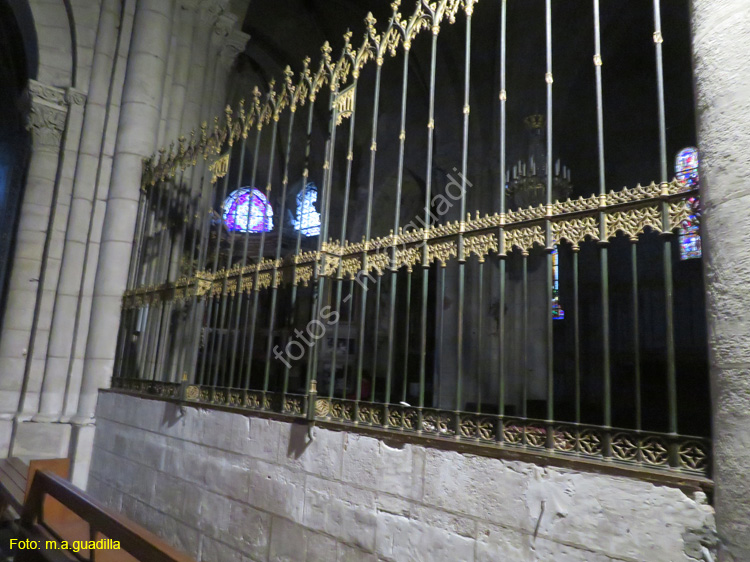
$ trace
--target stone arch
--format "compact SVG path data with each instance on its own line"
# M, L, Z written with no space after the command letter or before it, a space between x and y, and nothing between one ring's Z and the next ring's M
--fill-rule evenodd
M6 27L14 26L19 40L15 47L18 51L18 55L24 60L24 74L22 78L23 83L30 78L37 79L39 61L38 40L33 17L28 0L1 0L0 8L3 12L2 20Z
M12 0L15 2L27 5L31 14L35 31L38 38L38 75L36 79L41 83L60 88L72 87L76 86L77 70L77 44L74 11L69 0L59 0L55 2L43 2L39 0Z
M0 0L0 74L6 78L0 83L0 311L4 308L15 237L30 151L30 139L25 127L29 110L26 90L29 79L36 76L38 60L37 52L36 33L27 2L18 0Z

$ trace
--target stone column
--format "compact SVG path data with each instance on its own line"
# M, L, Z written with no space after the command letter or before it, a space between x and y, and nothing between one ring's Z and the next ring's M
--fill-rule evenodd
M70 427L45 427L29 422L38 409L42 388L48 348L52 314L61 264L65 231L69 213L74 174L80 140L85 95L69 87L65 92L63 102L67 107L65 127L59 159L56 184L53 194L48 223L44 228L46 236L42 252L42 260L38 284L39 288L36 299L24 376L24 384L18 413L16 417L17 424L11 452L15 456L37 455L42 456L65 456ZM40 91L39 85L33 85L32 92Z
M750 560L750 401L750 313L747 294L750 283L750 160L750 74L746 71L750 49L750 13L745 0L692 0L693 57L697 99L698 143L701 159L702 235L706 289L713 413L715 503L717 527L721 545L719 560L733 562Z
M99 255L82 383L77 415L72 421L77 424L86 425L92 423L99 389L108 387L113 369L122 295L125 291L137 211L143 158L150 156L155 148L160 118L164 74L166 69L174 2L161 0L141 0L137 3L123 95L112 174Z
M173 15L171 26L168 32L169 36L169 46L167 60L166 72L163 78L163 83L161 107L161 116L157 138L157 147L168 147L170 142L177 140L166 137L166 133L168 118L172 101L172 91L176 61L179 56L177 52L178 39L180 10L176 10Z
M199 133L204 84L206 73L209 40L211 36L211 27L214 21L208 11L187 6L187 10L194 10L192 15L194 21L191 44L191 61L187 81L187 89L182 118L182 128L187 133L194 130Z
M66 122L67 110L64 91L37 83L33 83L37 95L33 95L28 127L32 133L33 147L20 215L12 270L8 286L8 295L0 343L0 458L7 455L10 444L13 420L21 404L21 396L26 385L24 381L34 318L46 238L54 192L58 181L60 150Z
M73 190L70 213L66 231L63 257L54 308L52 312L52 325L39 412L33 419L40 422L55 422L60 420L77 321L71 329L71 319L75 319L78 312L81 281L84 268L89 226L92 219L93 204L96 194L97 174L103 142L103 136L117 44L117 29L120 18L117 0L105 0L101 10L94 55L91 84L85 110L85 116Z
M137 0L127 0L121 5L120 38L113 70L114 74L109 94L104 128L102 149L96 173L95 197L92 211L87 228L86 243L78 303L74 324L74 336L63 407L61 422L68 422L77 413L79 393L81 385L86 344L88 337L90 317L103 223L110 184L120 113L121 104L134 17Z
M180 135L186 135L190 132L183 130L182 122L188 86L188 79L192 63L191 57L192 35L195 22L195 11L182 7L179 11L178 20L179 18L178 29L176 36L177 42L177 50L171 96L166 129L166 136L167 142L176 141Z
M250 35L235 29L228 32L217 55L217 61L212 104L212 113L216 115L223 115L224 109L229 101L227 98L228 82L233 65L238 55L243 52L250 37ZM232 109L237 110L237 106Z

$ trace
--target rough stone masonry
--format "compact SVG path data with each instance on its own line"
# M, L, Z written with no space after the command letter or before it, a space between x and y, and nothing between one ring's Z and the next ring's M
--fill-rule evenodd
M700 492L691 498L678 489L629 478L581 472L434 449L416 444L393 444L371 437L315 427L313 441L308 440L307 426L213 410L199 409L112 392L100 393L94 451L88 488L95 497L158 533L200 561L355 561L495 562L499 560L574 562L683 562L703 560L702 551L714 541L713 510Z

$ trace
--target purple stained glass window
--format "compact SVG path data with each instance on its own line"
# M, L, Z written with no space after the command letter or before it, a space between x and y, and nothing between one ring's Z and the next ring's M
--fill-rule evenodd
M694 258L699 258L702 256L701 239L699 232L699 200L696 198L690 198L685 203L688 207L690 214L689 218L683 221L680 233L680 258L683 260Z
M233 231L253 233L268 232L273 229L273 209L263 193L258 189L247 187L243 187L231 193L224 202L223 209L223 219L227 229Z
M683 148L677 155L675 165L676 179L681 183L687 187L693 188L698 186L699 178L698 172L699 164L698 149L693 147Z
M553 284L552 291L553 295L552 302L552 309L553 319L564 319L564 311L561 306L559 296L559 252L557 247L555 247L552 252L552 266Z
M683 221L680 233L680 258L684 260L702 257L701 242L699 231L700 203L698 198L694 197L689 199L684 203L688 206L689 218ZM699 186L699 157L697 148L689 147L680 151L677 155L675 163L675 178L686 187L692 189Z

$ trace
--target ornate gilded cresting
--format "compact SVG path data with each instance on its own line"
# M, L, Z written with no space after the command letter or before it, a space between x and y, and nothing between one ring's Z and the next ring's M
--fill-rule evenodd
M425 239L430 261L436 260L445 265L456 258L458 251L455 240L459 229L458 222L416 229L390 237L372 239L369 243L328 240L323 246L328 255L323 273L327 277L335 276L340 257L344 278L355 278L361 271L361 254L368 253L368 273L379 276L384 274L389 264L389 249L395 248L398 266L414 267L420 260L420 249ZM269 287L274 266L281 271L281 284L290 284L294 281L293 270L297 269L297 283L310 282L313 267L318 258L315 252L308 252L279 261L267 260L229 271L199 272L191 279L183 279L174 284L139 288L127 291L124 296L124 307L129 308L190 295L221 294L224 277L235 280L241 276L244 289L251 292L255 270L260 270L259 283L261 288ZM622 233L634 239L647 230L662 232L662 214L659 203L669 201L670 230L679 228L690 213L685 202L695 191L681 191L677 181L669 184L669 196L662 196L652 189L650 199L646 199L647 190L640 187L617 196L617 203L606 208L606 230L610 239ZM551 221L554 244L565 241L577 246L586 239L598 240L600 229L598 207L593 204L596 198L580 199L553 203ZM546 219L543 205L508 213L504 223L505 248L528 252L535 246L546 247L543 225ZM465 222L466 252L484 260L498 251L496 230L501 221L498 213ZM607 198L614 199L616 194L612 191ZM621 208L622 203L630 205L625 209Z

